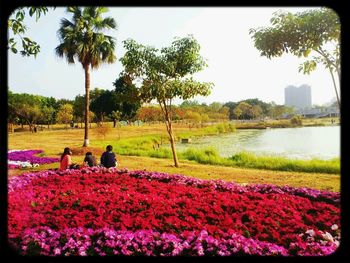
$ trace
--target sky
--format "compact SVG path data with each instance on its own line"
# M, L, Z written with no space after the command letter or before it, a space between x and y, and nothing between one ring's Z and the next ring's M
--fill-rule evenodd
M299 86L303 84L311 85L312 94L312 104L322 105L334 99L335 94L330 73L320 66L308 76L298 72L298 67L304 60L288 54L278 58L269 59L261 56L249 34L249 29L260 27L269 26L273 13L279 10L294 12L306 11L309 8L261 7L257 8L229 7L213 7L209 8L199 7L173 7L169 8L157 7L110 7L109 12L104 15L112 17L117 21L118 29L104 32L116 38L116 54L118 61L113 64L104 64L96 70L91 71L91 88L114 90L113 83L123 69L120 59L124 53L122 41L131 38L144 45L148 45L158 48L170 46L175 37L182 37L192 34L197 40L201 47L200 53L206 60L208 67L194 75L195 79L199 81L211 82L215 85L210 95L206 97L198 96L193 99L203 103L238 101L251 98L257 98L265 102L274 102L278 104L284 104L284 89L289 85ZM8 51L8 86L11 91L17 93L29 93L48 97L72 99L76 96L85 92L84 73L81 63L67 64L66 59L55 56L54 48L59 45L57 32L61 18L71 19L70 14L66 13L65 8L59 7L52 9L37 21L27 15L24 21L28 28L27 35L40 44L41 50L37 57L25 57ZM182 103L180 99L175 103Z

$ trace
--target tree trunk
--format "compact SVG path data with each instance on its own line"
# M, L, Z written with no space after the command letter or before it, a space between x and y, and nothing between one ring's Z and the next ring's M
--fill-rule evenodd
M83 147L87 147L89 145L88 132L89 126L88 128L89 122L89 99L90 81L90 65L88 64L89 65L84 65L85 79L85 102L85 119L84 142Z
M171 146L173 155L174 163L175 167L179 167L179 163L176 150L174 137L172 132L171 123L169 123L170 127L169 125L170 129L168 131L170 139Z
M9 126L9 131L12 133L14 133L14 127L13 123L10 123Z
M330 73L332 78L333 85L335 90L337 100L339 108L340 110L340 101L336 85L333 73L331 69L329 68ZM339 80L339 85L340 83L340 78Z
M172 151L174 162L175 167L179 167L179 163L176 150L174 136L173 137L172 125L171 120L169 116L168 110L167 110L165 105L164 104L165 115L167 130L169 135Z

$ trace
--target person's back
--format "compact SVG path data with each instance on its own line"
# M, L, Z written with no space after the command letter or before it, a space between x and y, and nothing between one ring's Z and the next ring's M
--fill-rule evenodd
M96 163L96 159L92 154L91 152L87 152L85 158L84 157L84 162L87 166L92 167L97 165Z
M113 146L109 145L106 147L106 151L102 154L101 159L101 165L107 168L114 167L116 166L117 162L116 158L115 153L112 152L112 147Z

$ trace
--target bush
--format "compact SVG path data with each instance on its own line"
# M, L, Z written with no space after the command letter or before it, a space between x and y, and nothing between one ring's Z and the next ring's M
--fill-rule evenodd
M106 135L106 134L110 132L111 131L111 127L106 123L102 125L101 125L96 128L96 132L101 136L103 136L104 139Z
M293 126L302 126L302 117L300 115L296 115L292 117L290 121Z

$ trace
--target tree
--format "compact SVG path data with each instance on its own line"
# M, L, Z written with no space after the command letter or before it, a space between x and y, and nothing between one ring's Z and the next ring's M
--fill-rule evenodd
M150 106L148 107L141 107L137 112L137 116L136 114L137 119L141 120L145 122L160 121L161 121L164 119L163 114L160 108L161 107Z
M252 117L251 111L252 107L249 103L244 102L240 102L238 106L235 108L234 112L236 116L240 116L244 119L251 119Z
M287 113L288 109L289 108L283 105L272 105L270 109L269 115L273 118L280 118L283 114Z
M42 122L48 125L48 129L49 127L49 125L53 123L54 119L55 109L53 107L43 106L45 107L41 108L42 118Z
M9 114L11 117L11 119L18 118L23 125L23 121L29 125L30 131L32 131L33 127L42 116L41 109L41 97L39 96L24 93L20 94L9 92L8 95L8 104Z
M66 130L68 124L73 118L73 106L70 104L64 104L63 106L62 104L57 114L57 120L59 123L63 123L66 124Z
M179 166L175 145L175 140L172 127L172 102L175 97L185 100L192 98L197 95L207 96L210 92L212 85L211 83L201 83L188 76L203 69L207 65L199 54L200 44L191 36L183 38L178 38L173 41L170 47L166 47L159 50L155 48L142 45L131 39L129 39L123 42L126 53L120 60L125 68L124 71L125 79L131 83L134 81L141 81L140 96L144 102L149 102L156 99L162 111L172 150L175 168Z
M259 118L262 114L263 110L262 109L259 105L253 105L251 109L251 112L252 118Z
M110 113L118 108L118 102L116 93L113 91L108 90L104 90L100 95L93 100L91 102L91 109L96 115L103 124L104 120L104 117L110 114Z
M77 95L74 100L73 105L73 112L74 118L76 122L81 122L81 128L82 126L82 122L84 117L85 103L85 96Z
M115 87L115 94L117 95L118 107L117 109L121 112L121 118L125 120L126 119L130 120L134 118L135 117L138 110L141 106L141 99L138 93L138 90L136 86L132 84L129 84L125 81L123 76L120 76L113 84Z
M20 52L22 56L32 56L32 54L35 58L40 51L40 45L36 42L28 37L23 35L27 32L27 28L24 23L24 19L26 15L26 10L31 18L34 14L37 22L42 14L45 15L48 11L48 7L29 7L25 8L17 8L16 11L12 14L8 20L8 28L12 35L8 41L8 47L15 55L18 51L17 46L18 38L15 36L18 36L21 42L22 46L22 50Z
M199 101L193 100L194 101L186 100L182 102L180 106L180 107L185 108L191 107L195 107L201 105L197 102Z
M83 8L77 7L68 7L66 11L74 15L73 16L72 22L65 18L61 19L60 26L58 33L60 43L56 48L56 54L60 57L66 57L68 63L72 63L74 64L77 59L82 65L84 70L85 76L85 127L83 148L89 145L88 132L89 117L90 73L90 69L96 69L103 63L114 63L117 57L114 55L115 45L115 41L113 37L102 33L105 29L116 29L116 23L114 19L109 17L105 18L102 18L102 14L107 12L109 8L101 7L87 7Z
M119 119L120 120L121 115L121 111L120 113L117 109L116 111L112 111L109 115L109 118L112 119L113 123L113 127L115 128L116 127L116 123Z
M202 119L201 115L197 112L195 112L188 110L185 115L185 119L186 119L192 122L192 125L189 125L190 129L194 124L196 124L200 123Z
M233 116L238 120L242 114L242 109L241 111L240 106L239 108L238 106L234 108L233 112Z
M219 112L219 111L222 107L223 105L221 103L217 102L212 102L214 103L211 103L208 107L209 110L213 112Z
M340 107L340 101L334 76L335 71L340 84L340 20L337 14L332 10L328 8L321 8L293 14L284 12L276 12L271 19L272 27L253 29L250 30L255 46L260 52L261 56L265 56L270 59L273 57L278 57L285 53L289 52L299 57L308 57L311 53L314 54L312 58L302 63L299 68L299 72L303 71L304 74L308 74L317 68L317 64L323 64L329 71L331 75L339 107Z
M229 108L229 119L231 120L236 118L235 113L234 115L234 110L237 106L238 104L237 102L233 102L232 101L225 103L224 106Z

